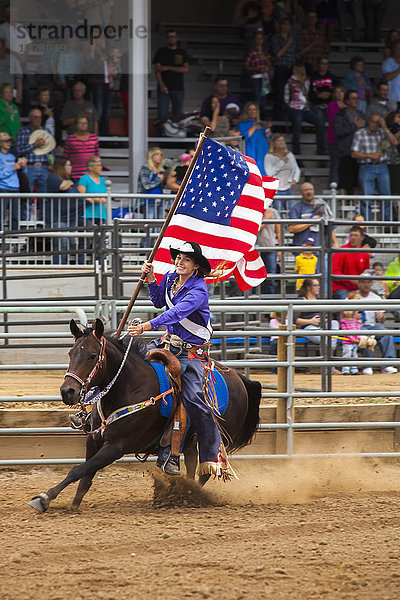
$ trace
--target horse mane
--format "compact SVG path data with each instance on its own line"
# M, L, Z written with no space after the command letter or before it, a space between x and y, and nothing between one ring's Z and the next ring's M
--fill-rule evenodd
M125 353L126 350L131 337L127 334L120 338L115 338L115 330L107 330L103 334L107 341L111 343L123 353ZM130 352L136 355L140 358L148 362L145 357L147 353L147 346L145 341L139 337L133 337ZM86 336L93 333L93 328L85 328L83 333L85 337Z

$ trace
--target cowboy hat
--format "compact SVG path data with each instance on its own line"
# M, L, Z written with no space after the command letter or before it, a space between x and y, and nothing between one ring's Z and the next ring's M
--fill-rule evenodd
M209 273L211 272L211 266L209 262L202 252L200 245L195 242L186 242L178 248L174 248L170 247L170 254L174 262L178 254L182 253L189 256L191 258L200 266Z
M33 144L37 140L40 138L44 139L45 143L43 146L39 147L33 149L33 153L37 155L42 155L47 154L53 150L56 146L56 141L52 135L43 129L37 129L30 135L29 140L29 144Z

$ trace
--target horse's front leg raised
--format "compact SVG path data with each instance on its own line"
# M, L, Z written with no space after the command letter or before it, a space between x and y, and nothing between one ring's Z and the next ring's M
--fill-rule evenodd
M57 485L46 492L34 497L28 504L41 513L45 512L48 508L51 501L55 499L63 489L72 483L88 476L85 485L92 480L95 474L98 470L111 464L123 456L124 452L119 446L112 445L105 443L97 453L84 463L73 467L69 472L66 478ZM90 483L87 488L89 490Z

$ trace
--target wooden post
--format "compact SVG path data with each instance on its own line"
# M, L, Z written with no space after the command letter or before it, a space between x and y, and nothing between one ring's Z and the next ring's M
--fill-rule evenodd
M276 419L276 423L286 423L287 419L287 398L277 398ZM276 432L276 454L285 454L287 450L287 430L279 429ZM287 377L288 367L278 366L277 370L278 374L277 385L277 389L279 393L287 393ZM288 338L285 336L278 336L277 357L278 362L287 362L287 344ZM279 325L279 331L286 331L287 329L286 325ZM294 410L293 403L290 409L292 421L293 420ZM293 361L294 359L294 352L295 346L293 346ZM295 330L295 326L293 326L293 330Z

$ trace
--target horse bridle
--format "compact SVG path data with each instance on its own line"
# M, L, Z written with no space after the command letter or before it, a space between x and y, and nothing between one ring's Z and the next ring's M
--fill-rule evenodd
M69 376L76 380L81 385L80 398L81 401L86 395L88 387L93 379L97 373L102 367L104 363L105 357L106 339L103 335L99 340L94 330L93 332L93 336L100 345L100 349L97 361L93 368L87 377L85 381L83 380L76 374L71 371L67 371L64 376L64 379Z

